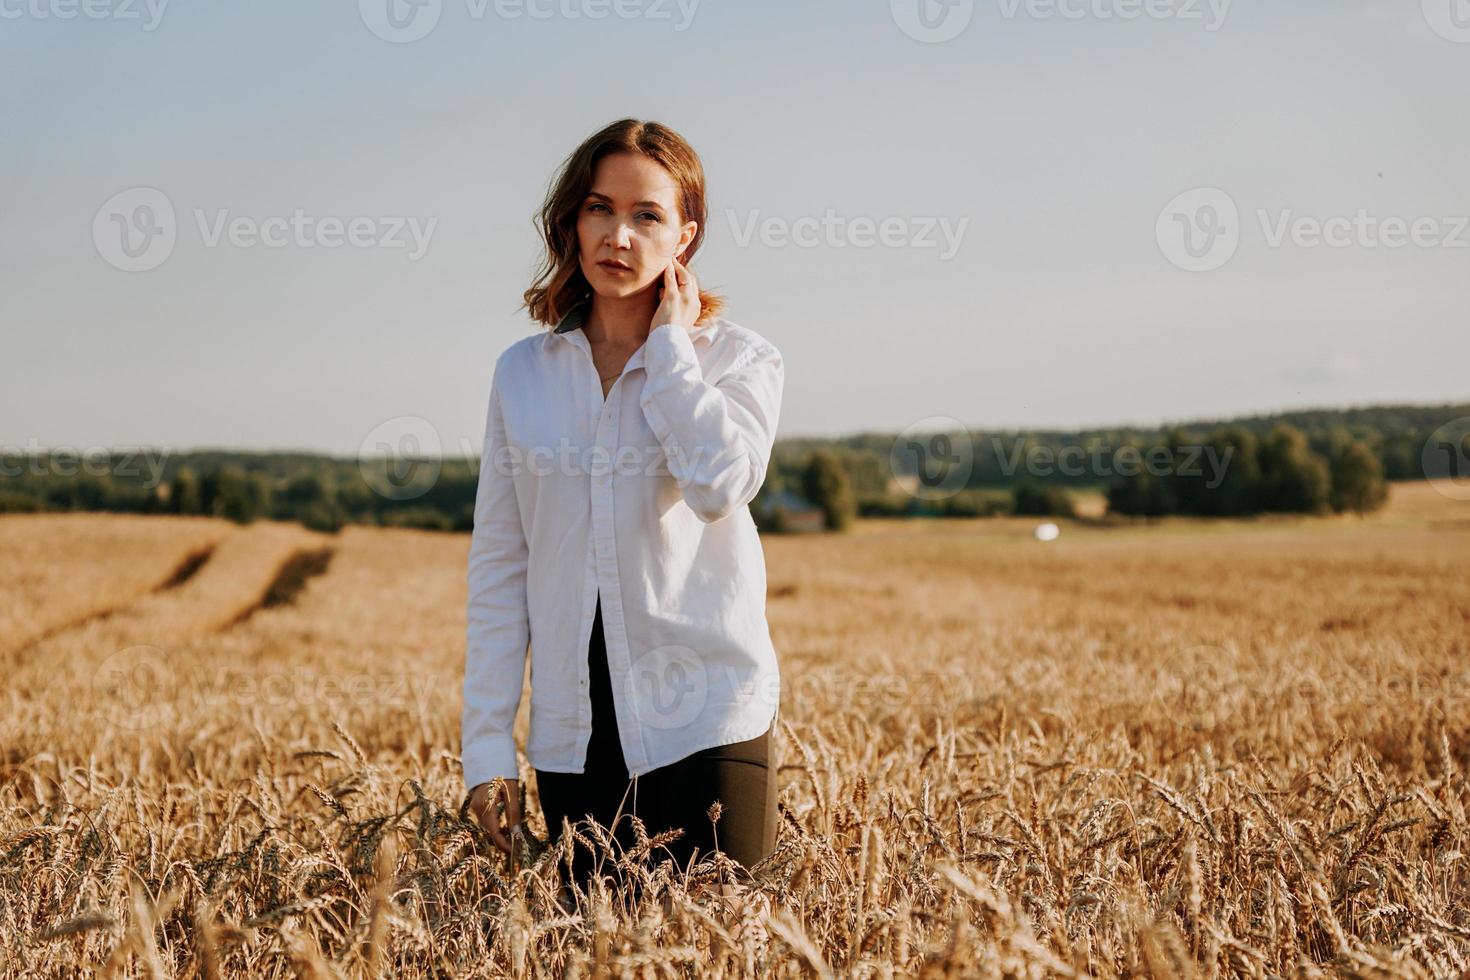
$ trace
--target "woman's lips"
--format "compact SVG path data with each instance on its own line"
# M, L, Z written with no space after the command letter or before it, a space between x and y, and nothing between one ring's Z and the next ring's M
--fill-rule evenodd
M631 273L631 269L627 267L608 263L599 263L599 267L613 274L624 274Z

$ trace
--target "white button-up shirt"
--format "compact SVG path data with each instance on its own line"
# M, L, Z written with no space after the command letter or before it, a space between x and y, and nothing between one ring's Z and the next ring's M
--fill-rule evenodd
M584 301L553 330L522 339L500 354L493 372L468 565L467 639L461 754L467 786L519 774L512 726L521 700L528 645L531 671L529 763L546 771L583 772L592 728L588 650L599 595L619 739L629 775L641 775L701 749L755 738L772 724L779 699L780 673L765 614L766 574L762 545L747 505L764 482L776 430L784 382L784 363L776 347L755 332L719 317L698 328L664 324L651 331L605 397L582 325L588 308Z

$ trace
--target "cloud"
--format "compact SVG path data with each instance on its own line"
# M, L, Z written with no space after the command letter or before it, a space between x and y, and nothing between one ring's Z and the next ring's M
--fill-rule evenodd
M1364 371L1363 364L1359 358L1349 352L1338 351L1330 353L1314 363L1290 365L1278 371L1278 377L1293 384L1306 385L1328 385L1361 377Z

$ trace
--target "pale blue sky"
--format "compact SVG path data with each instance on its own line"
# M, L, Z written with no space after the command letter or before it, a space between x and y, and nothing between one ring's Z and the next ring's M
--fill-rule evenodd
M1120 19L1128 0L1063 0L1072 18L1014 0L976 0L970 23L952 40L930 44L906 33L887 1L702 0L684 30L677 1L625 0L628 18L502 16L475 0L443 0L434 29L411 44L382 39L356 2L169 3L151 31L146 0L89 0L110 17L59 19L69 0L0 0L0 58L7 97L0 106L1 445L298 448L350 453L386 418L419 415L433 422L447 451L478 450L494 357L534 328L517 308L537 258L533 219L555 166L587 134L623 115L663 121L685 134L704 158L712 195L709 240L694 269L731 299L728 317L772 339L788 360L782 436L899 430L925 417L952 417L975 429L1157 422L1309 406L1470 399L1470 234L1454 221L1470 213L1470 3L1442 0L1235 0L1217 23L1206 0L1155 0L1167 15ZM376 236L398 215L431 229L426 250L208 244L195 214L263 220L299 209L314 220L371 217ZM1165 206L1191 188L1220 188L1239 210L1237 251L1212 272L1178 268L1159 238ZM161 190L176 211L177 240L164 262L146 271L121 271L104 255L109 199L135 187ZM1374 232L1353 231L1346 247L1270 242L1280 221L1359 215L1370 221L1425 219L1423 244L1370 247ZM828 214L892 223L893 243L860 248L845 233L812 247L738 235L749 221L795 222ZM598 0L539 0L548 10L593 12ZM935 229L963 230L952 256Z

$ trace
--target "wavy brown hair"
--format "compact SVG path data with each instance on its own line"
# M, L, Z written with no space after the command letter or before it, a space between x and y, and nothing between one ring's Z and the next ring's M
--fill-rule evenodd
M676 186L680 224L692 220L699 224L695 236L683 252L681 261L688 266L705 237L707 209L704 171L699 156L684 138L661 123L628 118L616 121L588 138L564 161L554 179L537 223L547 249L533 285L524 292L524 305L533 319L553 329L566 313L594 294L580 267L576 226L580 208L591 188L595 166L605 155L622 152L640 153L661 165L672 175ZM727 303L722 296L700 289L701 310L695 324L702 325L722 313Z

